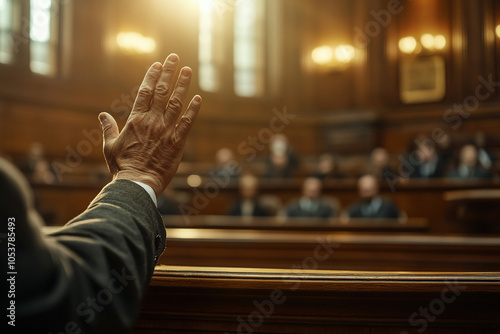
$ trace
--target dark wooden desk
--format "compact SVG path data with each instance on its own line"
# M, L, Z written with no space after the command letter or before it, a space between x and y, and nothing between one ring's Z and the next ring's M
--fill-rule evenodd
M455 218L457 225L463 226L463 230L469 233L485 233L500 234L500 190L496 189L476 189L472 190L465 190L449 191L444 194L445 200L451 203L453 218Z
M380 334L417 333L424 331L430 334L467 334L472 333L495 334L500 331L500 273L457 273L435 272L424 273L281 270L249 268L214 268L157 266L133 333L160 333L164 334L195 333L366 333ZM422 309L427 309L428 317L422 315Z
M258 230L186 229L167 228L167 247L158 263L169 265L252 267L292 269L291 268L337 270L441 271L500 271L500 238L481 237L412 235L376 234L365 234L353 232Z
M289 231L293 230L312 231L336 231L386 233L389 232L424 233L428 231L429 225L426 219L422 218L411 218L399 220L393 219L342 219L334 218L330 219L267 217L245 217L201 215L197 216L163 216L164 223L167 228L188 228L221 229L240 230L244 229Z

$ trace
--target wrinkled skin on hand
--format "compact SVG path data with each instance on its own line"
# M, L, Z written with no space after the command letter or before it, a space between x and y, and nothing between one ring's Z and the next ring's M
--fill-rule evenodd
M181 159L187 136L201 107L201 97L197 95L192 99L184 112L183 108L193 71L188 67L183 67L175 81L179 60L177 55L171 54L163 64L155 63L150 67L140 87L130 115L121 133L114 118L109 113L100 113L99 118L103 129L104 145L104 155L109 169L115 179L125 179L144 183L152 187L156 195L160 194L170 182L175 174Z

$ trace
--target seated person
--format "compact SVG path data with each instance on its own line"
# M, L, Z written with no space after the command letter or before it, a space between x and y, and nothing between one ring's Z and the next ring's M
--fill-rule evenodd
M266 162L267 166L267 170L264 176L267 178L288 178L293 177L298 166L298 159L294 151L290 145L286 136L282 134L276 134L271 138L269 148L271 150Z
M384 178L389 176L396 175L396 172L390 167L389 160L389 155L386 149L381 147L378 147L373 150L370 155L369 166L368 164L367 173L375 176L380 179L384 179Z
M312 176L322 180L328 179L332 179L343 178L344 176L338 172L338 164L334 156L328 153L323 153L319 158L316 172Z
M451 178L468 179L484 179L491 178L492 174L483 168L479 161L478 156L478 150L474 145L470 144L462 147L460 151L459 160L458 166L447 175Z
M201 97L195 96L186 108L181 107L186 97L192 75L191 68L182 68L179 77L175 75L179 65L179 57L172 53L163 64L154 63L149 69L141 85L129 117L121 132L114 118L108 112L98 115L102 126L104 145L104 156L114 180L106 185L85 211L62 228L48 235L40 231L39 218L33 215L31 195L27 192L27 184L10 166L0 163L0 218L5 227L1 232L15 233L16 257L15 268L15 301L15 319L7 317L6 321L15 321L15 330L20 333L126 333L132 329L139 310L141 300L145 294L156 264L165 247L166 238L165 227L156 206L156 198L172 180L180 162L188 133L201 107ZM1 291L7 291L7 282L4 278Z
M490 171L496 159L495 155L491 152L487 150L487 138L485 133L479 130L474 136L474 143L477 149L478 153L478 160L480 164L484 170Z
M350 218L393 218L395 219L400 217L400 212L393 202L380 196L379 195L379 182L375 176L371 175L365 175L358 179L358 190L361 200L350 206L348 210L348 214Z
M237 179L240 175L240 167L238 163L234 159L234 155L232 150L228 148L220 148L216 153L216 167L208 174L213 178L223 180L226 182Z
M257 178L253 175L249 174L244 174L239 180L239 184L240 198L235 201L231 207L229 211L229 215L234 216L252 217L259 216L265 217L270 215L267 209L263 205L259 203L258 198L258 188L259 182Z
M410 178L424 178L428 179L433 178L440 178L444 176L446 168L445 163L442 158L438 153L435 145L429 144L432 140L426 136L420 135L415 141L415 150L411 152L408 159L412 165L413 169L410 173Z
M285 215L288 217L306 217L327 218L336 216L336 213L332 205L322 197L322 182L318 178L310 177L304 181L302 189L302 195L300 199L288 205L285 211Z
M54 183L56 178L48 160L45 157L44 148L42 144L38 142L36 142L30 145L26 159L21 163L21 169L30 181L37 183Z

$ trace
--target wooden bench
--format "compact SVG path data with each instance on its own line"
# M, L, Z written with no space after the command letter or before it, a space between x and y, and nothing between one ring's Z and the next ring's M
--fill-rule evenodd
M429 225L426 219L422 218L388 219L342 219L334 218L330 219L267 217L246 217L203 215L198 215L194 216L163 216L164 223L167 228L192 228L215 229L234 229L277 230L288 231L292 230L313 231L339 231L384 233L391 232L424 233L428 231Z
M286 269L299 268L303 269L354 270L451 271L500 271L500 238L486 237L372 234L345 232L311 231L299 231L196 229L186 229L168 228L167 233L167 248L158 262L169 265L210 266L278 268Z
M429 272L425 273L320 271L272 269L158 266L155 271L149 289L142 304L141 311L133 333L160 333L164 334L193 333L354 333L394 334L417 333L441 334L496 333L500 332L500 273L461 273Z
M462 226L455 223L452 205L444 199L444 194L449 191L477 189L494 189L500 187L500 183L496 181L475 181L465 182L458 180L410 180L406 182L397 184L393 193L386 183L381 188L382 195L391 198L401 210L405 211L409 218L424 217L429 223L429 233L460 233L465 232ZM55 211L58 215L54 225L62 225L83 211L104 185L103 183L81 182L71 182L67 183L51 185L37 184L33 185L36 194L39 199L39 203L42 208ZM191 195L196 202L188 203L188 207L193 209L197 213L188 217L199 215L222 215L226 214L231 204L238 195L238 187L234 182L224 187L218 187L216 196L206 196L205 187L213 181L205 178L199 188L191 188L187 183L185 177L176 177L171 184L172 188ZM293 179L284 181L267 181L261 183L261 194L276 196L285 204L292 199L299 196L303 179ZM347 207L358 199L355 179L328 180L323 187L325 195L338 198L343 208ZM205 197L202 202L201 197Z

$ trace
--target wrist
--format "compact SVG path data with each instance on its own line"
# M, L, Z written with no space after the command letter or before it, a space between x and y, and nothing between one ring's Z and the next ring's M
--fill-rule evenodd
M113 178L115 180L125 180L142 183L151 187L157 197L160 192L161 194L161 190L159 190L159 187L157 182L155 182L154 178L150 176L143 173L136 172L132 171L123 171L123 170L116 173Z

